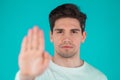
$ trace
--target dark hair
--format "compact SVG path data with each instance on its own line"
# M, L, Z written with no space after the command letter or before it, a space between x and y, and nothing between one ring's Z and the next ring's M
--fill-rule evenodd
M82 12L80 10L75 4L70 4L72 3L68 4L63 4L57 7L53 10L50 12L49 16L49 20L51 32L53 32L54 25L56 20L61 18L65 18L68 17L77 19L80 23L81 25L80 24L83 33L84 29L85 31L85 26L86 18L87 18L86 14L85 14Z

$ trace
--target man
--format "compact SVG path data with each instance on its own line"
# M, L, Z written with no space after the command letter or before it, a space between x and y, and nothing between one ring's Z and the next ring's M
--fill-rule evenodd
M19 57L19 64L20 70L17 74L16 76L16 80L107 80L106 76L101 72L86 62L80 59L80 44L84 42L86 37L85 27L86 15L82 12L80 11L76 5L72 4L64 4L57 7L53 10L51 12L49 16L50 25L51 31L50 36L51 42L53 42L55 50L54 51L54 55L52 58L44 49L44 38L43 31L39 29L36 26L28 31L28 35L24 37L22 44L21 51Z

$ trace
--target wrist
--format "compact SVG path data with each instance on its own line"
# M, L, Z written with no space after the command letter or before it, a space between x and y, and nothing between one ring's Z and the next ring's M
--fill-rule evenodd
M35 78L35 77L28 75L24 74L20 72L19 77L20 75L20 80L34 80Z

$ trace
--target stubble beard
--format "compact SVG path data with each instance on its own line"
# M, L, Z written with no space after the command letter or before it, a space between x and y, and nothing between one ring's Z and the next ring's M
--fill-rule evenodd
M60 50L55 50L58 55L63 58L70 58L74 57L77 53L78 52L73 49L71 52L69 49L62 50L58 49Z

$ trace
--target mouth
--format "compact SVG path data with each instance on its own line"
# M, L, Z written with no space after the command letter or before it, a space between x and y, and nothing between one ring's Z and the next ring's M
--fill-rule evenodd
M71 46L62 46L62 48L67 48L65 49L74 48Z

